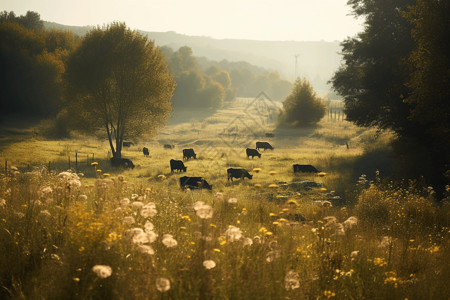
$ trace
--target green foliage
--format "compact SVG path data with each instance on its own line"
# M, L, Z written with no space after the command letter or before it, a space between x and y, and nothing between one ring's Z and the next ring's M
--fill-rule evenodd
M346 118L361 126L373 126L391 129L397 134L397 141L394 147L400 165L415 166L415 170L411 173L411 168L396 170L405 178L424 176L428 182L436 187L441 195L448 180L444 175L448 168L450 161L448 137L449 131L449 107L448 103L450 92L448 81L449 63L448 55L449 49L446 41L449 36L448 16L449 8L447 2L430 0L418 1L409 0L376 2L368 0L352 0L348 2L352 7L356 16L365 17L365 30L353 38L348 39L342 43L344 60L344 64L334 75L332 81L334 89L344 97Z
M10 12L4 11L0 13L0 23L7 22L13 23L17 23L23 26L28 29L38 31L42 29L43 29L43 22L40 18L40 16L38 13L31 11L27 11L26 15L17 17L14 12Z
M177 84L172 101L175 110L212 110L222 107L226 94L228 98L232 92L229 85L224 86L214 79L217 78L227 85L227 82L215 74L207 74L200 70L196 58L192 56L192 50L185 46L174 52L169 48L165 47L164 52L168 60L170 70L175 76L175 80Z
M325 104L323 102L315 93L309 82L305 79L297 79L291 93L283 102L283 106L284 110L281 116L279 122L281 126L296 127L303 127L313 125L320 121L325 114L326 110Z
M170 101L175 85L173 78L169 71L162 52L143 36L137 32L129 30L124 24L114 23L103 29L97 28L88 33L80 45L71 55L69 59L66 74L71 100L70 105L75 116L81 122L88 126L90 131L94 128L102 128L107 133L113 155L121 158L122 142L125 138L134 138L144 133L151 134L159 127L163 125L171 109Z

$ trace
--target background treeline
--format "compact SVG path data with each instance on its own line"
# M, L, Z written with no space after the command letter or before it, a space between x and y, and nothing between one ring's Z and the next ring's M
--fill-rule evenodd
M62 75L65 69L64 64L71 51L76 47L78 40L71 32L55 30L44 31L42 21L37 13L29 12L24 16L17 17L13 12L1 12L0 17L0 87L1 93L0 112L2 116L14 114L26 115L36 117L46 117L53 116L62 108L63 90Z
M12 12L3 11L0 15L0 84L1 94L0 115L4 116L19 115L36 118L52 118L58 115L57 120L61 121L68 114L65 110L65 99L64 76L67 59L80 43L83 38L75 35L70 31L58 30L45 30L39 14L30 12L23 16L17 16ZM281 78L278 73L268 71L245 62L233 62L223 61L219 63L210 61L205 58L197 58L192 55L192 50L188 47L182 47L176 50L164 46L160 48L165 56L171 72L174 76L177 83L177 87L173 95L172 104L175 110L213 110L221 107L225 102L233 99L237 96L244 97L254 97L263 90L274 99L281 100L290 93L291 83Z

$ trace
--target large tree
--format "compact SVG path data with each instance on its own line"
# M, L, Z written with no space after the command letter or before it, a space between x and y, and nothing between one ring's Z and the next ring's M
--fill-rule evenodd
M376 126L393 130L397 138L393 144L398 163L397 174L408 178L424 176L426 183L433 185L442 191L448 181L445 177L445 172L449 169L448 134L449 117L448 50L447 41L449 37L448 1L430 0L399 0L395 1L349 0L348 4L352 6L355 15L366 19L364 31L342 43L342 50L344 62L332 79L333 88L344 97L347 119L361 126Z
M145 133L151 133L164 124L171 110L171 99L175 85L173 78L169 71L164 57L161 51L149 40L136 31L132 31L122 23L113 23L103 29L99 28L94 29L87 34L80 46L69 58L66 74L69 90L71 111L77 115L79 121L90 128L103 128L107 135L113 156L121 158L122 144L124 138L133 138Z

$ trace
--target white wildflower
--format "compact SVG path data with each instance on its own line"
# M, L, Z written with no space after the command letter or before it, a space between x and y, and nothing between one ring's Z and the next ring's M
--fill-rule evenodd
M291 271L288 272L285 277L285 289L288 290L292 290L296 289L300 287L300 279L299 274L291 270Z
M350 255L351 258L353 259L357 257L358 257L359 253L359 251L355 250L356 251L352 251Z
M120 200L120 205L125 207L129 205L130 204L130 200L127 198L123 198L125 199Z
M149 245L138 245L136 249L141 253L150 255L154 255L155 253L154 249Z
M269 251L266 256L266 261L268 262L272 262L276 259L279 258L280 255L278 251L274 250L273 251Z
M247 237L243 239L243 246L251 246L253 244L253 240L250 238Z
M229 204L236 204L237 202L237 198L229 198L228 201Z
M148 235L144 232L142 231L134 234L132 238L132 242L135 244L145 244L150 242Z
M135 201L131 203L131 207L135 209L141 209L144 205L144 203L140 201Z
M207 269L211 269L215 267L216 265L216 263L212 260L206 260L203 262L203 266Z
M223 197L223 193L219 192L217 192L215 196L217 199L222 200L223 200L224 196Z
M196 211L202 207L205 203L202 201L196 201L194 204L194 210Z
M207 219L212 218L213 214L213 210L211 206L204 204L202 205L196 209L196 212L197 216L203 219Z
M170 290L170 281L166 278L161 277L156 280L156 287L159 292L166 292L166 291Z
M138 196L138 194L132 194L131 197L132 200L137 200Z
M123 222L124 224L129 225L134 224L135 222L135 220L133 216L126 216L125 218L124 216Z
M392 242L392 238L388 236L383 236L379 244L379 247L385 248L389 246Z
M343 223L345 230L348 230L352 228L357 225L358 221L357 217L353 216L350 217L345 221Z
M155 204L153 203L149 203L142 207L140 214L145 218L152 217L156 215L157 214L157 210L155 208Z
M96 274L99 277L103 279L108 277L111 276L112 272L112 268L110 266L104 265L95 265L92 269Z
M0 207L4 208L6 205L6 200L4 199L0 199Z
M87 195L82 194L82 195L79 196L79 199L84 201L87 200Z
M178 243L177 242L173 237L171 234L164 234L162 239L162 243L168 248L176 247Z
M146 221L146 223L144 225L144 231L148 233L148 232L153 231L154 227L154 226L150 221Z
M146 231L147 235L149 239L149 243L153 243L155 240L156 242L156 240L158 236L158 234L153 231Z
M242 232L240 228L230 225L228 229L225 231L225 235L226 235L229 242L233 242L238 240L241 239L242 235Z

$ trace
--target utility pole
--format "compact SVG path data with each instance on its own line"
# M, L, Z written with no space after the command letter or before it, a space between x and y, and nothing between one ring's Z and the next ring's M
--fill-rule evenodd
M295 67L294 80L295 83L295 79L296 81L298 74L297 76L298 72L297 74L298 66L298 58L300 55L301 54L296 54L294 55L295 59Z

